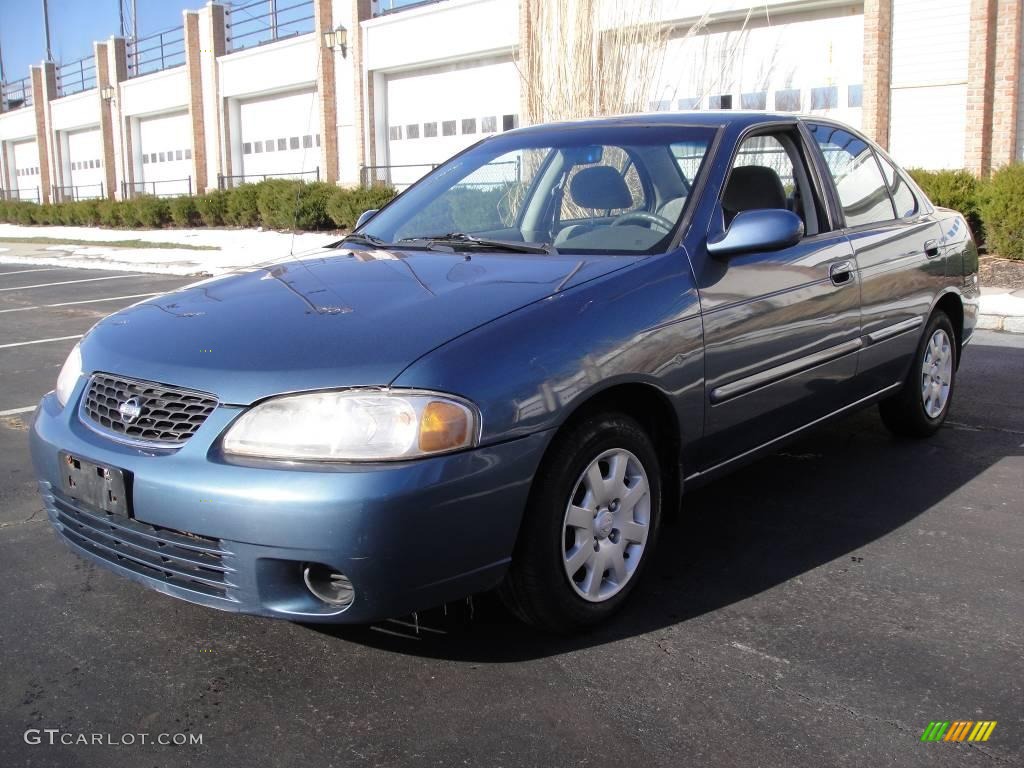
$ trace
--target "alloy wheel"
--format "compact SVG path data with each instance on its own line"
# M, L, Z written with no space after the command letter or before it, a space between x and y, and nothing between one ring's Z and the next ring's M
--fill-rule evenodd
M949 398L953 372L953 347L946 331L939 327L933 334L925 350L922 366L921 393L924 409L929 418L935 419L943 412Z

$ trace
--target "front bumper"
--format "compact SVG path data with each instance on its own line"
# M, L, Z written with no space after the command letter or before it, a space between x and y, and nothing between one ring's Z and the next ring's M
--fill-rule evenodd
M490 589L500 581L509 563L532 479L548 439L547 433L460 453L407 462L366 465L287 465L229 460L217 450L217 438L241 410L221 405L180 450L163 453L136 448L106 439L81 424L75 405L82 393L84 376L66 408L61 407L52 393L42 399L31 429L31 451L41 493L51 522L72 549L114 571L163 593L218 609L311 622L361 623L404 614ZM99 464L130 472L133 520L92 510L62 493L60 450ZM343 611L312 596L302 580L301 563L321 563L348 575L355 588L355 601Z

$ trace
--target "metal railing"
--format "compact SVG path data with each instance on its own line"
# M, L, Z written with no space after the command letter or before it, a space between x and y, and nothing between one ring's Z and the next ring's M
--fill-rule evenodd
M411 8L438 3L444 0L373 0L373 15L377 16L406 10Z
M131 78L184 65L186 60L183 25L129 41L127 53L128 63L128 76Z
M39 203L41 198L41 192L38 186L34 188L10 190L0 188L0 201L18 201Z
M320 171L319 167L312 171L285 173L257 174L228 175L218 174L218 188L222 190L229 189L245 184L257 183L269 179L278 178L315 181L320 181Z
M122 199L127 200L143 195L166 198L172 197L193 196L192 176L186 178L165 180L132 182L122 181Z
M360 178L362 186L367 187L383 185L399 188L409 186L430 171L436 168L438 164L406 164L404 165L386 165L362 166L360 170Z
M66 96L92 89L96 87L96 66L95 57L87 56L75 61L59 65L56 72L56 78L59 96Z
M17 80L0 83L0 112L5 112L33 105L31 81L29 77Z
M81 200L96 199L102 199L104 196L104 187L103 183L86 185L75 185L57 186L53 188L54 202L73 202Z
M228 48L233 51L264 44L314 31L314 13L313 0L258 0L242 4L226 7Z

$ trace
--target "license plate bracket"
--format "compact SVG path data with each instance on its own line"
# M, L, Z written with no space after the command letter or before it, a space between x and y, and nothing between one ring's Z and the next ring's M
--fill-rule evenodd
M63 493L96 509L117 515L131 517L131 507L128 492L129 476L125 471L90 461L66 452L59 452Z

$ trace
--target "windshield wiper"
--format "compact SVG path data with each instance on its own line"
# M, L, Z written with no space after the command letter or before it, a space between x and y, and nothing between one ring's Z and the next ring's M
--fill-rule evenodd
M392 245L384 240L375 236L363 233L353 233L346 236L339 241L333 243L331 247L339 247L349 242L370 245L377 247Z
M508 250L513 252L550 255L557 253L556 249L548 243L531 243L480 238L460 232L453 232L444 234L402 238L399 243L422 241L433 243L464 245Z

